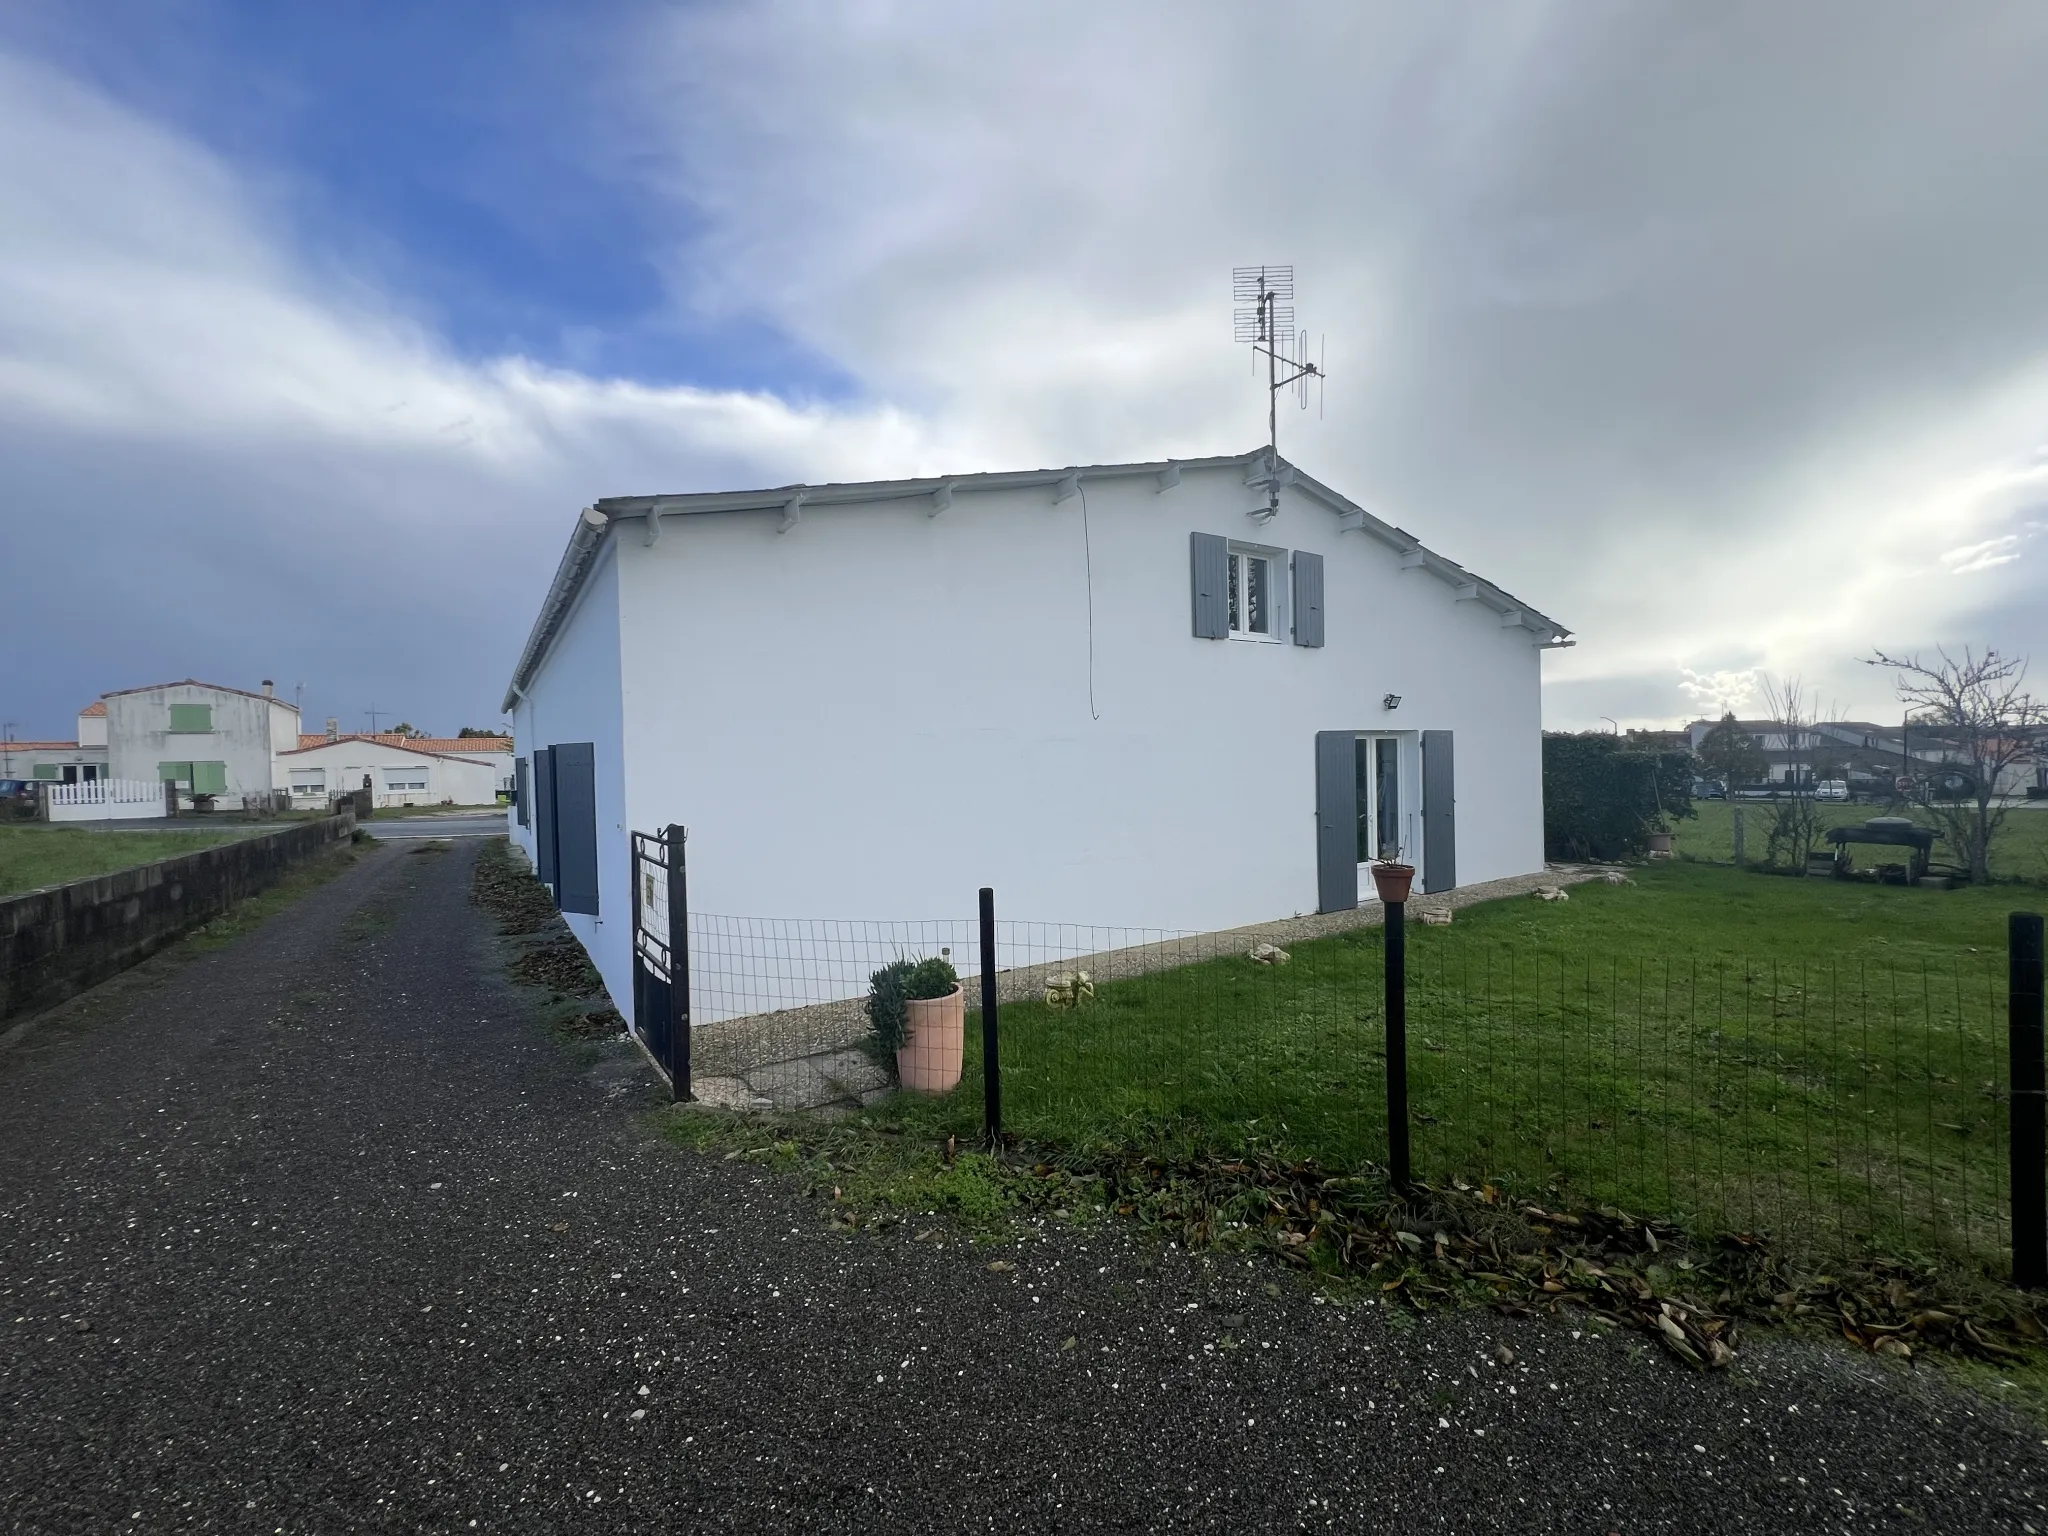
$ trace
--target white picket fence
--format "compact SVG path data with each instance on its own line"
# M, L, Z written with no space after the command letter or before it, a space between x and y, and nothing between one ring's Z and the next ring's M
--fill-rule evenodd
M165 814L166 796L162 784L140 781L102 779L88 782L50 784L44 790L49 820L53 822L94 821L161 817Z

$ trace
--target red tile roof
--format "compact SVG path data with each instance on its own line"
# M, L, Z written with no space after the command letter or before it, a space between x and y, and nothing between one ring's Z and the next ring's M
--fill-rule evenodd
M471 737L451 738L407 737L388 732L378 733L344 733L332 740L373 741L384 745L401 746L420 751L441 755L479 754L512 751L513 743L511 737ZM331 739L323 733L300 733L299 750L308 750L329 743Z
M64 750L78 750L79 743L71 741L27 741L13 740L0 743L0 752L38 752Z
M103 699L93 703L79 712L79 718L102 717L106 716L108 712L106 704Z

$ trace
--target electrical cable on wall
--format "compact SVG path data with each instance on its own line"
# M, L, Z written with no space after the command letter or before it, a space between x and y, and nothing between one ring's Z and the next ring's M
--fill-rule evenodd
M1082 503L1084 543L1084 568L1086 579L1087 609L1087 640L1088 652L1087 673L1089 704L1092 720L1100 720L1096 705L1094 685L1094 653L1092 579L1092 547L1088 504L1084 482L1077 476L1075 482Z

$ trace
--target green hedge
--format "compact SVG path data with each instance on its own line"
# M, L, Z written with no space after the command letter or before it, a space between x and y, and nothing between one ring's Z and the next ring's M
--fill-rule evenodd
M1630 751L1621 737L1606 733L1546 733L1543 739L1544 824L1546 857L1560 860L1617 859L1644 853L1650 833L1669 830L1670 821L1692 816L1691 786L1695 766L1691 753Z

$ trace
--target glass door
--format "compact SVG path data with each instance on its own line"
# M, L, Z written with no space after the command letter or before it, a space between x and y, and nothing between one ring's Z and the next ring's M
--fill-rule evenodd
M1407 852L1402 835L1403 788L1402 779L1402 741L1398 735L1359 736L1354 743L1356 826L1356 857L1361 868L1378 859L1401 860Z

